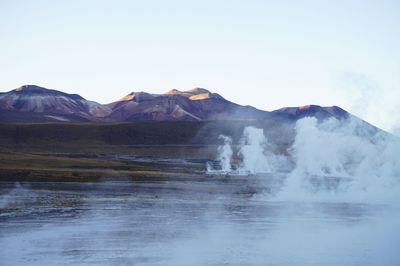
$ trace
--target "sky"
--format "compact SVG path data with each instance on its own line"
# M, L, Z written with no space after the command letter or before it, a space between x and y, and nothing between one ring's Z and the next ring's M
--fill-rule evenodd
M229 100L244 105L252 105L263 110L272 110L285 106L298 106L308 104L316 104L326 106L337 105L384 129L400 134L400 1L394 0L252 0L240 1L204 0L200 1L154 0L115 0L111 1L73 0L64 1L44 0L0 0L0 92L8 91L25 84L33 84L70 93L77 93L88 99L103 103L109 103L133 91L143 91L161 93L171 89L187 90L196 87L203 87L220 94Z

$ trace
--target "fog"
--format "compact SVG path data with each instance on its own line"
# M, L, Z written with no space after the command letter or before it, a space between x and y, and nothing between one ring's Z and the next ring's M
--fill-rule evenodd
M1 183L0 256L1 265L372 265L400 266L400 232L399 161L399 141L390 135L364 130L357 121L344 121L330 120L320 123L309 117L296 123L296 137L291 147L283 153L273 152L263 130L253 127L245 128L241 139L235 144L230 136L222 136L215 163L208 163L208 169L203 178L195 179L131 182L71 183Z
M318 200L314 201L270 199L261 193L249 194L242 189L248 186L254 188L260 185L243 181L232 183L209 181L182 185L175 182L131 185L126 183L84 184L51 186L51 190L61 193L66 197L75 196L83 200L81 205L57 210L43 206L42 198L51 198L49 187L33 185L29 190L36 192L36 204L47 210L41 211L35 207L29 209L29 213L19 213L11 216L1 215L0 257L3 265L190 265L387 265L398 265L400 258L397 248L400 243L398 224L400 218L398 205L392 204L379 204L342 200L332 201Z

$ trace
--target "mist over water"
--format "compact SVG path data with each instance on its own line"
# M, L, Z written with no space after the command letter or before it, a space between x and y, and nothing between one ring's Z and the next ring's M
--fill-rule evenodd
M340 121L330 120L320 123L310 117L297 121L295 139L287 151L273 152L272 143L266 138L262 129L251 127L245 128L242 136L236 144L230 136L220 136L221 144L216 164L208 164L208 175L200 179L174 179L161 181L80 183L25 183L17 184L2 182L0 188L0 265L212 265L331 265L400 266L400 238L399 155L399 141L391 136L363 129L357 121Z
M396 266L400 261L398 250L400 242L400 233L397 229L400 218L398 206L342 201L332 202L321 200L315 202L272 200L257 193L247 193L248 188L257 189L260 184L243 179L235 183L211 181L205 182L162 182L133 184L129 183L75 184L43 185L33 184L24 196L21 192L20 197L30 201L30 191L35 193L35 206L17 214L9 215L3 213L0 217L0 256L2 265L339 265L381 265ZM51 199L57 194L80 199L79 206L53 209L43 206L43 199Z

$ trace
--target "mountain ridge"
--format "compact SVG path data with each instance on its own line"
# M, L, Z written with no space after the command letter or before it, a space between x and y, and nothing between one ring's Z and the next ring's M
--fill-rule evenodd
M276 119L294 121L304 117L312 116L322 120L331 117L342 119L349 117L349 113L338 106L322 107L318 105L311 105L295 107L285 107L270 112L258 109L249 105L245 106L234 103L217 94L203 88L198 87L188 90L182 91L175 89L170 90L161 94L155 94L144 92L132 92L115 101L108 104L101 104L84 98L77 94L69 94L61 91L49 89L35 85L24 85L16 89L0 93L0 121L13 121L13 117L18 117L18 121L23 120L25 114L27 122L44 121L75 121L116 122L143 121L149 120L164 121L196 121L219 120L253 120Z

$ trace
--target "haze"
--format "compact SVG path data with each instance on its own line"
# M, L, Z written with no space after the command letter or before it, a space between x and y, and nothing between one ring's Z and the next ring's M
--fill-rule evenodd
M400 1L221 1L36 1L0 0L0 74L0 91L7 91L25 84L34 84L71 93L76 93L104 104L117 99L132 91L145 91L159 93L172 89L187 89L197 86L204 87L220 94L232 101L266 110L270 110L285 106L296 106L305 104L338 105L378 126L395 133L399 132L400 124L399 108L400 86Z

